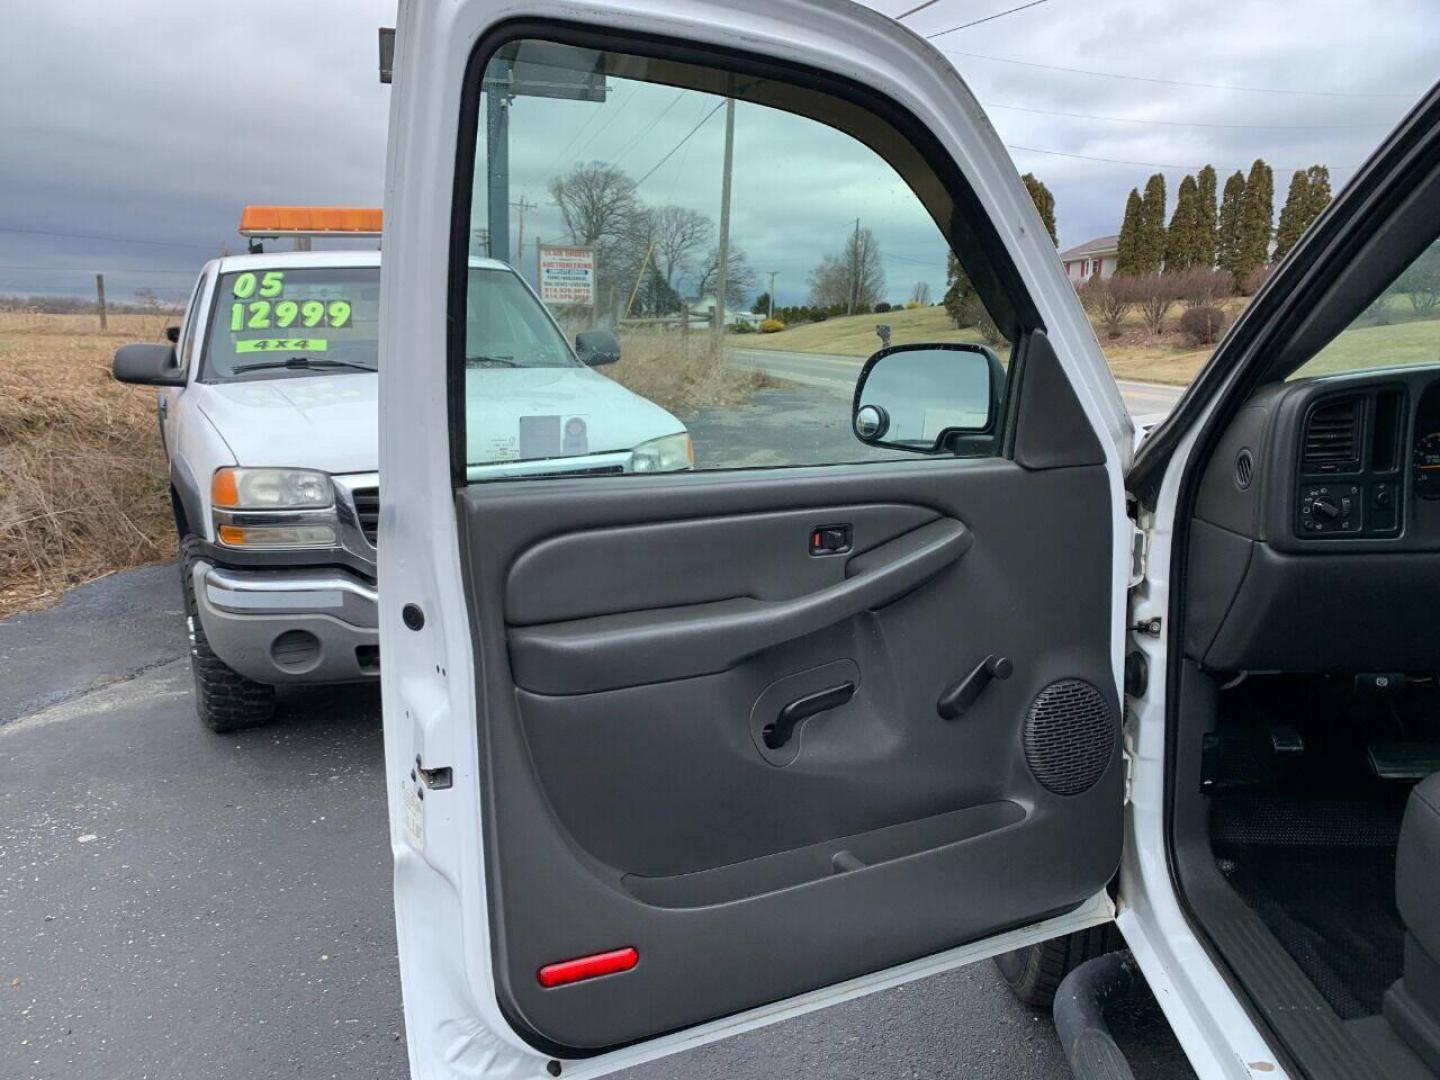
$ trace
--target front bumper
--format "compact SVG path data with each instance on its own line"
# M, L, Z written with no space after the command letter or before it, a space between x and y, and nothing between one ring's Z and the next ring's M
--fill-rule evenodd
M334 568L228 569L201 562L194 566L193 586L201 623L212 651L234 670L258 682L272 684L371 681L379 676L377 592L373 584L348 571Z

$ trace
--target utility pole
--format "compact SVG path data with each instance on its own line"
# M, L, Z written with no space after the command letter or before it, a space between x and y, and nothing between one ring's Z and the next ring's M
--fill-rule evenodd
M853 315L859 302L860 280L860 218L855 219L855 228L851 256L852 288L848 314Z
M510 206L518 211L518 233L516 251L516 269L520 270L523 265L524 249L524 235L525 215L527 210L538 208L538 204L529 202L523 194L521 200L510 203Z
M729 226L733 161L734 120L735 98L729 95L726 100L726 116L721 206L719 232L717 285L714 312L714 330L717 347L722 346L726 327L726 295L728 287Z
M107 330L107 315L105 293L104 278L102 273L96 273L97 303L100 329Z
M769 289L767 294L769 299L768 308L767 319L773 319L775 299L774 294L774 284L778 271L770 271L769 276L770 282Z

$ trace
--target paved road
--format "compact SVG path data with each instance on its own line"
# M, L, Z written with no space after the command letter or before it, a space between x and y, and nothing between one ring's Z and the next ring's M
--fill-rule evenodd
M115 575L74 591L54 610L0 622L0 669L22 677L0 683L0 1074L6 1080L139 1080L147 1078L403 1078L405 1057L391 905L378 697L368 689L290 694L273 726L222 738L208 733L194 720L174 568L160 567ZM1068 1075L1048 1016L1023 1008L1008 995L990 963L983 963L624 1073L626 1080L917 1077L1062 1077ZM1127 1043L1151 1077L1187 1074L1153 1005L1127 1020Z
M836 391L848 397L852 392L863 358L845 356L731 347L730 352L733 362L756 367L792 382ZM1180 396L1183 388L1159 384L1120 380L1119 386L1126 405L1132 415L1157 417L1168 412Z

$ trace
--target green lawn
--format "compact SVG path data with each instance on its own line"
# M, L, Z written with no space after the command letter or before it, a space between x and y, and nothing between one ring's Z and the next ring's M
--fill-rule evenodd
M926 342L980 342L982 337L972 328L956 330L943 307L934 306L885 313L830 318L822 322L805 324L774 333L731 336L731 345L735 347L867 357L880 348L880 340L874 331L877 325L886 324L892 328L891 344Z

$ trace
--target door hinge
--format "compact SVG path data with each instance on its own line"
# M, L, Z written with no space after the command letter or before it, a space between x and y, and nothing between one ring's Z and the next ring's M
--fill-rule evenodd
M1149 534L1137 526L1132 525L1131 565L1129 588L1133 589L1145 580L1148 564Z
M451 788L453 784L453 772L451 767L437 767L427 768L422 766L421 758L417 755L412 779L418 779L426 787L432 790L443 790Z

